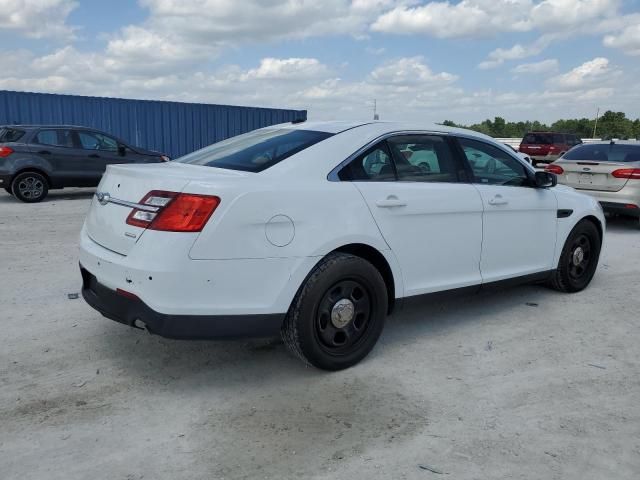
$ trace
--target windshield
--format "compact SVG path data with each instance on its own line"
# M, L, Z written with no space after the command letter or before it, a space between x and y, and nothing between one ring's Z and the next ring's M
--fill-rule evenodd
M563 160L584 160L599 161L622 162L636 162L640 161L640 144L636 145L604 144L588 144L575 147L568 152L563 156Z
M260 172L301 151L333 135L330 133L306 130L295 130L279 128L257 130L225 140L179 158L176 162L253 172Z

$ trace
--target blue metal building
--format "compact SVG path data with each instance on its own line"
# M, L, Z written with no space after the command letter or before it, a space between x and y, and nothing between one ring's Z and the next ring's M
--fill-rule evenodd
M226 138L269 125L307 119L307 111L204 104L78 96L66 95L0 91L0 125L23 124L62 124L92 127L112 134L134 145L168 154L172 159Z

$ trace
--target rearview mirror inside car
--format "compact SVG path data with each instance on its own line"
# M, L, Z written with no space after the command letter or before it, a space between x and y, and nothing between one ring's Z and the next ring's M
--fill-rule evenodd
M535 186L538 188L546 188L553 187L557 185L557 177L555 174L547 172L542 172L540 171L535 173Z

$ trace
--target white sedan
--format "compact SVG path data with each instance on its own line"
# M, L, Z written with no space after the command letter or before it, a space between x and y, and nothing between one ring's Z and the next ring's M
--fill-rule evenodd
M473 291L506 283L542 282L567 293L584 289L595 274L606 224L599 204L592 198L557 184L554 174L536 171L508 148L483 135L466 130L394 123L311 122L271 126L229 139L164 164L109 166L98 188L81 233L80 260L85 301L108 318L166 337L179 339L282 335L290 349L306 362L329 371L349 367L364 358L377 342L387 316L401 301L445 291Z

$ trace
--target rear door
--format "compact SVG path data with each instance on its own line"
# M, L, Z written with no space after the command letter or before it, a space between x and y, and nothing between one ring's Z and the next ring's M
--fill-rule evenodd
M502 149L483 141L460 137L459 142L474 176L473 182L482 198L484 211L483 218L482 251L480 267L483 279L485 283L551 270L555 250L557 223L557 199L552 190L535 188L530 185L529 176L523 163Z
M60 186L91 186L89 175L82 169L84 156L82 151L77 148L72 130L63 128L57 128L53 129L42 129L35 133L32 142L32 148L34 152L40 156L51 165L52 170L50 175L54 184Z
M463 167L453 153L446 136L426 135L398 135L380 143L355 159L350 165L348 175L362 194L385 240L396 256L401 266L406 296L415 295L480 284L481 280L479 268L482 233L482 201L476 189L469 183L462 183Z

